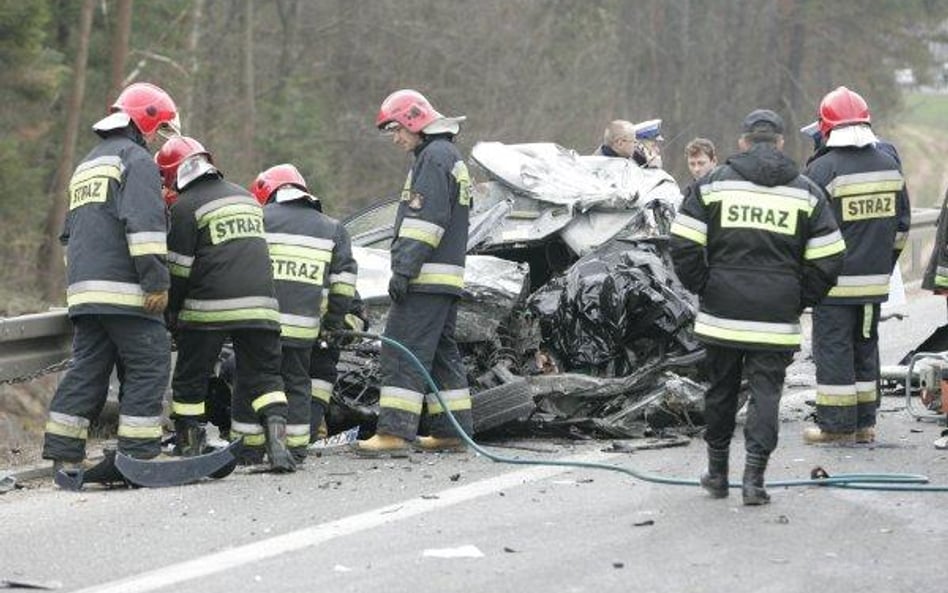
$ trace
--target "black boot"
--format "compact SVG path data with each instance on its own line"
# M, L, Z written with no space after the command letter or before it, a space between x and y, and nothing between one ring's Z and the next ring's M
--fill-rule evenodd
M728 496L728 472L729 452L729 448L719 449L707 446L708 460L708 471L700 477L700 485L709 493L712 498L724 498Z
M770 497L764 487L764 475L768 460L768 456L750 453L747 453L745 468L743 478L742 487L743 505L761 505L770 503Z
M197 456L203 454L206 447L206 431L204 426L196 420L190 419L174 419L175 433L175 445L173 453L185 457Z
M273 415L266 418L266 449L269 460L271 470L278 473L283 473L294 472L296 468L295 463L291 454L286 445L286 419L280 416Z

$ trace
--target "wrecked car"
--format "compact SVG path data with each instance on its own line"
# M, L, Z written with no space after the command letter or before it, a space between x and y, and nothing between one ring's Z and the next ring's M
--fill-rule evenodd
M471 160L486 180L476 184L470 224L464 293L459 308L456 336L467 370L473 396L474 433L516 430L625 438L641 437L667 425L702 425L703 391L701 369L704 351L690 333L697 302L675 277L667 251L667 230L681 197L677 183L662 169L644 169L625 159L581 155L552 143L506 145L498 142L480 142L472 149ZM368 311L371 331L382 333L388 309L389 252L398 201L391 199L344 220L360 267L357 288ZM378 342L365 341L345 347L338 366L339 376L327 419L331 433L359 424L364 434L372 433L378 410Z

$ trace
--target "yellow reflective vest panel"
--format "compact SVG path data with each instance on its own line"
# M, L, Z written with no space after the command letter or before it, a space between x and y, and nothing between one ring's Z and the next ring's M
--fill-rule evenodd
M265 227L277 297L280 308L281 335L283 342L302 346L313 343L319 335L324 318L328 316L341 326L354 294L357 275L357 264L352 255L350 239L344 226L336 220L320 212L316 204L308 199L299 199L286 202L273 202L264 207Z
M166 264L166 219L158 169L137 132L127 129L110 132L84 159L74 172L68 187L68 210L60 239L66 250L67 274L67 303L70 315L93 314L124 314L160 319L160 314L145 313L143 306L145 293L166 291L169 286L169 274Z
M908 192L898 163L890 154L874 145L861 147L837 147L825 149L808 164L805 174L828 192L834 216L848 247L842 271L823 304L858 304L883 302L887 299L890 274L907 240L911 216Z
M280 312L275 293L262 209L255 199L244 189L226 181L217 174L208 174L193 182L180 191L178 200L172 208L168 244L172 284L169 301L169 310L177 315L179 327L217 329L233 328L278 330L280 326Z
M804 308L818 302L835 282L846 247L829 207L825 192L797 172L796 165L771 144L757 144L749 151L730 158L727 163L689 187L670 230L673 262L681 282L699 297L700 309L695 322L695 335L704 342L727 346L754 349L795 350L801 342L799 315Z

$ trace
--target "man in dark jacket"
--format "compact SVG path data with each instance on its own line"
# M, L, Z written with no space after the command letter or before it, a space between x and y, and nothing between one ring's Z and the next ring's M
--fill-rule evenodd
M869 442L874 441L879 374L878 327L881 303L887 300L891 273L906 242L910 223L910 204L899 162L892 154L893 148L884 148L871 130L869 106L860 95L845 87L840 87L824 96L820 106L820 130L825 143L806 167L805 174L829 193L833 212L847 245L843 269L827 297L813 312L813 352L817 378L817 426L805 429L804 438L807 443L822 443L842 441Z
M745 118L738 146L743 150L690 187L671 230L672 255L677 273L685 286L700 297L700 310L695 322L695 334L706 346L710 385L705 397L706 439L708 454L708 472L701 477L701 484L715 499L728 495L728 463L742 374L747 376L750 390L745 435L746 460L742 486L743 504L756 506L770 501L764 486L764 471L778 440L779 405L786 368L801 343L799 316L805 307L818 303L836 280L846 248L822 189L800 174L794 162L782 153L784 124L781 118L771 110L755 110Z
M315 399L310 378L311 357L322 327L328 330L341 329L355 291L357 265L353 257L348 233L340 222L322 213L321 201L310 193L302 174L291 164L280 164L261 172L251 185L251 191L264 208L264 219L280 312L282 351L281 371L288 400L287 445L296 462L303 463L311 437L311 399Z
M246 454L243 463L261 463L265 447L272 471L293 472L296 466L286 446L287 401L281 376L280 313L274 286L261 206L245 189L224 180L207 150L193 138L181 136L168 140L156 156L165 186L179 193L172 208L168 244L171 279L169 309L176 331L178 354L172 386L172 417L175 423L177 451L186 456L201 454L205 443L204 426L209 381L226 338L232 337L236 359L236 373L230 438L243 438Z
M472 186L467 168L453 140L464 117L446 117L436 111L424 96L416 91L405 89L392 94L382 102L376 121L377 127L393 134L393 142L402 149L414 154L415 160L404 185L395 223L395 236L391 250L391 278L388 291L393 303L388 316L385 335L406 347L420 360L437 383L441 397L466 431L472 428L471 401L466 374L454 336L459 298L463 288ZM423 410L427 411L429 435L417 439L418 447L430 451L457 449L463 446L441 404L430 391L423 375L398 349L383 342L381 356L380 415L376 433L371 439L357 442L356 453L367 456L403 454L417 433Z
M177 133L177 107L165 91L148 83L137 83L125 88L112 107L112 113L92 126L102 140L78 166L69 183L69 207L61 240L66 248L69 315L75 327L72 364L52 399L44 439L43 458L54 460L56 469L76 470L84 459L88 428L106 398L111 370L120 359L124 364L123 384L118 431L118 450L130 456L145 459L155 458L160 452L162 402L170 368L170 344L161 315L168 302L169 275L166 266L166 222L158 172L146 146L164 128Z

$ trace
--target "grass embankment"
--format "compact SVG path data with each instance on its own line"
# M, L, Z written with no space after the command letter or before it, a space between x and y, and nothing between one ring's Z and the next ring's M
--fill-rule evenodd
M948 168L944 165L948 154L948 94L906 93L903 111L893 117L893 121L879 126L881 136L896 145L900 153L913 205L917 207L940 207L944 193L948 185Z

